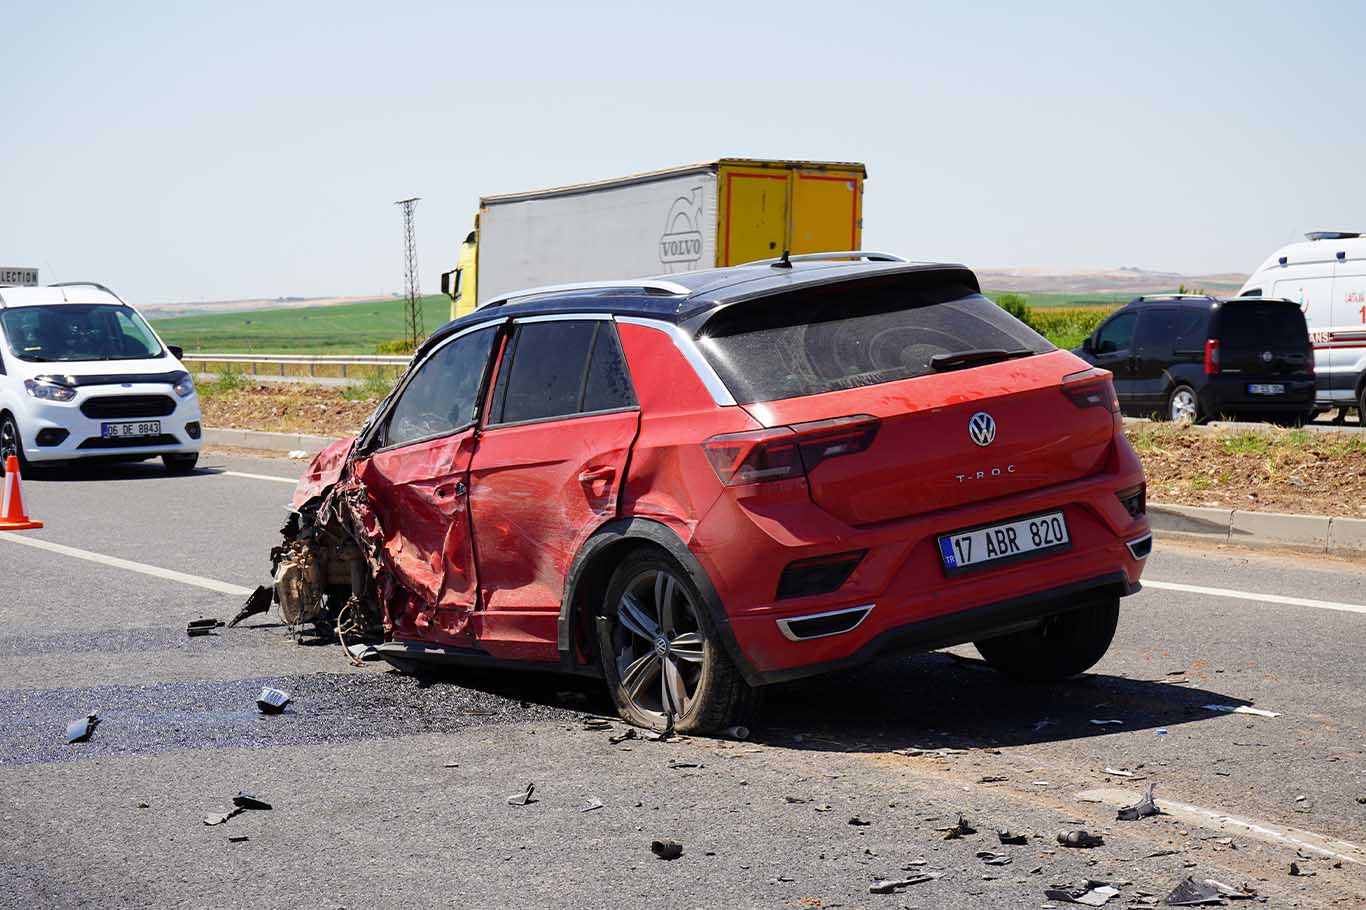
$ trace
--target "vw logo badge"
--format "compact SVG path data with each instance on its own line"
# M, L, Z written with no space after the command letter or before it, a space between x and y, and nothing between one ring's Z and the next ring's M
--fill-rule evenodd
M1266 351L1262 353L1261 358L1264 362L1269 364L1273 361L1274 357L1273 353L1270 351Z
M969 433L973 443L983 447L990 445L996 437L996 424L991 415L985 412L976 412L969 420Z

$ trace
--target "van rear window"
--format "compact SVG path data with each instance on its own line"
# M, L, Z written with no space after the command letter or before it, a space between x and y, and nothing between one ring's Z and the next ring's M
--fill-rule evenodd
M780 400L913 378L934 372L931 357L988 349L1032 355L1055 350L1048 341L971 288L960 286L919 287L902 283L873 288L845 285L794 292L726 308L705 324L697 337L701 349L737 401L745 403Z
M1228 349L1303 347L1308 345L1305 321L1298 307L1288 303L1246 303L1240 302L1225 304L1221 309L1218 328L1221 344Z

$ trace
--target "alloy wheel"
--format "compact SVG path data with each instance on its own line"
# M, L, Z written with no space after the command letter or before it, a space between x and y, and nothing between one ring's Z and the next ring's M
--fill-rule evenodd
M1184 387L1175 391L1172 395L1169 411L1169 417L1172 421L1194 423L1198 414L1198 405L1194 392Z
M17 427L11 418L7 418L0 422L0 474L4 474L4 465L7 458L12 455L20 455L18 432Z
M670 714L677 717L686 713L697 696L708 646L698 618L697 606L683 585L667 570L653 569L636 576L622 593L616 608L617 623L613 633L614 656L622 690L637 710L663 720Z

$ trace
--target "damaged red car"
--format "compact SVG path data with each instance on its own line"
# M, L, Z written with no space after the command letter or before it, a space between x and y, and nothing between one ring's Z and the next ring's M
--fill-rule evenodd
M1111 375L1054 346L981 295L976 275L959 265L908 263L882 254L799 257L649 280L534 289L495 300L435 332L358 435L320 453L300 483L274 564L274 598L288 622L336 628L345 642L372 641L388 662L410 672L431 664L511 665L601 676L625 720L643 726L701 732L746 719L762 686L854 665L883 654L973 642L988 663L1014 678L1052 681L1082 672L1102 658L1115 632L1121 597L1135 592L1151 545L1141 464L1124 436Z

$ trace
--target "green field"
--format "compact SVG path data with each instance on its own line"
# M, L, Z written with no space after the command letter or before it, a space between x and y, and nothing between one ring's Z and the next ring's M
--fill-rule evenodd
M226 314L196 315L150 320L167 344L179 345L190 353L374 354L378 344L402 339L404 335L404 302L398 298L350 304L265 310ZM441 294L422 298L426 333L430 333L449 320L450 299Z
M397 298L350 304L277 309L225 314L197 315L151 320L155 328L168 344L180 345L189 353L325 354L374 354L379 344L398 340L404 336L403 302ZM1012 292L1023 298L1034 313L1033 325L1061 347L1075 347L1109 309L1128 301L1133 295L1113 295ZM450 300L442 295L423 297L425 328L429 334L448 320ZM990 291L984 292L993 299L1006 292Z

